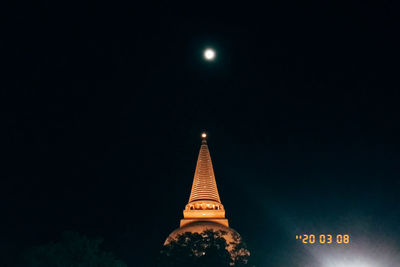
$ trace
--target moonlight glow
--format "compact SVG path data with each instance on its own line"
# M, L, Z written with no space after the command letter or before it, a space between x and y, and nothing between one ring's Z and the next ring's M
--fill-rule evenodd
M204 52L204 58L209 61L211 61L215 59L216 54L214 50L212 49L206 49Z

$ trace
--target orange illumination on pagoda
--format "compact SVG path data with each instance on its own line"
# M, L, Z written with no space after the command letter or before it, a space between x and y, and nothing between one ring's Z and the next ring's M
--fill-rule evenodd
M183 212L184 218L180 223L181 227L190 223L198 221L212 221L223 225L227 227L229 226L228 221L225 217L225 211L220 199L214 174L213 167L206 139L207 135L203 132L202 137L202 144L199 153L189 201Z

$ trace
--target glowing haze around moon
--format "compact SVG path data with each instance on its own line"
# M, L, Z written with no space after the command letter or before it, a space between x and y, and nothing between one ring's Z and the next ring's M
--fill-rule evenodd
M216 54L214 50L209 48L205 50L204 53L204 57L207 61L211 61L215 59Z

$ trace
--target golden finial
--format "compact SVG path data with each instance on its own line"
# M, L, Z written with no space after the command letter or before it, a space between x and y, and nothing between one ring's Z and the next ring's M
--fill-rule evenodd
M208 142L206 140L207 136L207 135L204 131L201 135L202 139L202 143L205 144Z

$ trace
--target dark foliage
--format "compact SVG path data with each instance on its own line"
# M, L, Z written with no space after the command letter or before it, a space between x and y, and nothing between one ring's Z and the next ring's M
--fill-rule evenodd
M167 245L162 248L158 262L158 267L176 267L191 266L198 267L203 266L218 267L241 266L246 266L250 254L241 240L239 236L233 236L233 241L228 244L224 236L228 234L223 231L217 231L207 230L199 234L187 232L178 236ZM231 247L230 251L228 251L228 247Z
M87 237L74 232L65 232L59 242L54 243L50 243L33 248L29 250L24 254L23 259L22 266L27 267L108 267L126 267L125 263L115 258L112 253L101 251L100 246L102 244L103 240L99 238L97 239L88 239Z

